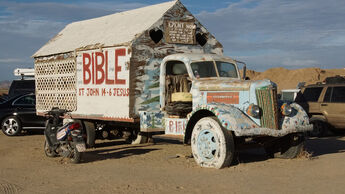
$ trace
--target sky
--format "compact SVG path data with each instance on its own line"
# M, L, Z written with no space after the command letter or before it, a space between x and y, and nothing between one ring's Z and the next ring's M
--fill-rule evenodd
M215 1L205 0L180 0L187 8L222 44L224 48L224 55L246 62L248 68L258 71L262 71L275 67L282 67L290 69L313 67L326 68L345 68L345 0L339 0L219 0ZM158 0L72 0L0 0L0 80L14 80L13 72L14 68L33 68L33 61L31 57L34 53L68 24L72 22L93 18L163 2Z

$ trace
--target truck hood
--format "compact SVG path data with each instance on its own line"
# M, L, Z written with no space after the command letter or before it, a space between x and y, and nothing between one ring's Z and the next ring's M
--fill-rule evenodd
M254 88L269 86L270 85L274 86L277 84L275 84L269 80L265 79L266 80L259 80L255 81L249 80L242 81L244 80L239 80L219 79L198 79L200 80L195 80L195 86L201 91L246 91L250 90L251 87Z

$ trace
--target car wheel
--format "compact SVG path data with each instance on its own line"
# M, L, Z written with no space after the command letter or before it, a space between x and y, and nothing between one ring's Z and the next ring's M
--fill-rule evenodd
M326 130L325 127L325 123L323 121L317 120L310 120L311 124L313 124L313 130L309 132L309 135L315 137L321 137L325 134Z
M5 118L2 123L2 130L5 135L10 136L15 136L20 134L22 129L21 123L20 121L17 117L13 116L8 116L10 117Z
M193 156L195 160L200 166L219 169L230 165L233 159L235 149L233 136L231 132L223 128L216 117L206 117L199 120L196 124L192 131L191 144Z

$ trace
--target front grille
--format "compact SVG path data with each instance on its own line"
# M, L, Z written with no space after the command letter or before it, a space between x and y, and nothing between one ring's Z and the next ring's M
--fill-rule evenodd
M278 117L277 96L277 89L270 86L266 86L268 87L264 87L256 89L256 93L258 105L261 109L262 114L260 119L261 123L261 127L269 128L274 129L278 129Z

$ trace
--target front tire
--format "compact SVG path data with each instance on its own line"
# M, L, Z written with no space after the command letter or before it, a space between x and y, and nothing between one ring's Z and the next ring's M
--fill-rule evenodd
M81 159L82 152L81 154L73 144L71 147L71 154L70 159L71 163L78 164L76 163L80 163Z
M13 116L8 116L10 117L5 118L2 123L2 130L5 135L10 136L16 136L20 134L22 130L22 126L20 121L17 117Z
M304 147L304 143L305 139L303 134L301 133L297 133L295 134L291 134L284 137L270 146L266 147L265 146L266 153L270 156L275 158L290 159L296 158L303 151Z
M199 120L194 127L192 132L191 143L192 152L195 160L199 165L203 167L214 168L219 169L230 165L233 160L235 148L234 143L234 139L232 133L223 128L216 117L206 117Z
M44 142L44 151L46 156L49 157L56 157L57 155L57 153L55 151L51 150L51 149L48 144L46 140Z

